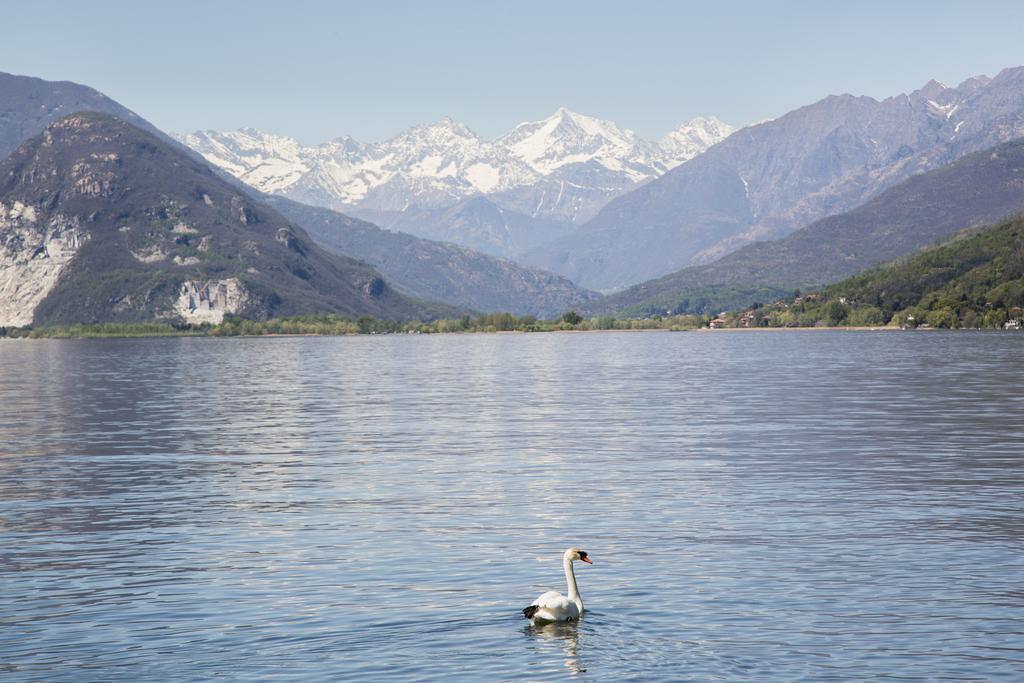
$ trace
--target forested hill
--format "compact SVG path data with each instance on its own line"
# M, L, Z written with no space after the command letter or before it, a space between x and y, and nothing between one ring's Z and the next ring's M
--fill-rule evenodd
M830 297L877 307L886 315L912 314L917 322L926 321L934 326L951 327L1001 326L1009 318L1019 318L1024 301L1024 219L1016 218L969 237L927 251L899 263L871 270L838 283L826 291Z
M868 325L890 323L915 327L923 324L946 328L1002 327L1009 321L1024 318L1024 218L1016 218L887 265L869 270L828 287L819 295L802 296L788 302L778 302L736 315L737 319L745 317L750 325L782 326L823 324L838 325Z

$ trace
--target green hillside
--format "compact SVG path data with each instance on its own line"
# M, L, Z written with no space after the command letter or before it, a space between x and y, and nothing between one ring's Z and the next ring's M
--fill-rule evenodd
M874 325L886 323L913 327L924 325L940 328L1000 328L1010 320L1021 320L1024 303L1024 219L1017 218L892 263L866 271L826 288L818 295L800 296L789 301L760 306L732 316L734 323L746 317L748 325L760 326L833 325Z

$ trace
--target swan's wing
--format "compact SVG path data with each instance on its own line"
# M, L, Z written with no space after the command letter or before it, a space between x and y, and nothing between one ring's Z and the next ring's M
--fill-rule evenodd
M566 597L556 591L548 591L540 596L531 604L546 609L564 609L570 602Z
M549 591L538 597L530 606L523 610L523 614L528 618L549 621L565 621L578 618L579 612L577 605L566 597L554 591Z

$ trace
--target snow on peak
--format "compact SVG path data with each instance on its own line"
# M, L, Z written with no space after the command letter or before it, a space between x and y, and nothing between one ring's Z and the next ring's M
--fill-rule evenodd
M736 129L713 116L707 117L698 117L684 123L666 134L659 143L660 148L670 157L665 161L669 168L679 165L728 137Z
M942 101L951 96L957 96L956 92L951 90L944 84L936 80L932 79L919 89L911 93L909 97L914 100L926 100Z
M632 165L638 165L647 169L628 171L639 179L660 174L658 154L656 148L629 130L621 130L615 123L577 113L562 106L552 115L539 121L521 123L508 133L496 140L495 144L506 148L542 175L547 175L566 165L594 161L613 171L621 171Z
M462 138L474 140L479 140L478 136L466 126L446 117L432 123L413 126L391 140L406 138L412 136L424 138Z
M723 139L734 130L714 117L695 119L680 126L658 143L649 142L610 121L589 116L561 107L549 117L517 125L513 130L493 141L484 140L465 125L449 118L408 128L383 143L361 143L346 135L316 146L305 147L292 138L269 134L248 127L231 132L202 131L176 138L251 186L266 192L285 194L339 208L356 207L397 210L415 204L436 206L478 194L493 194L531 186L557 171L564 182L594 183L594 169L600 169L601 183L594 191L607 192L609 175L619 179L611 183L622 189L659 175ZM571 176L580 167L578 181Z
M304 151L299 142L289 137L267 134L252 128L241 128L234 132L198 131L194 134L175 136L182 143L198 152L208 161L224 169L244 182L267 192L278 192L292 185L311 169L304 162Z

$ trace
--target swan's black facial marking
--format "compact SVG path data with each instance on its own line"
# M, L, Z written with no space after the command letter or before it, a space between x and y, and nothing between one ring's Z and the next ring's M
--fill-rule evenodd
M588 554L584 551L579 551L579 556L581 560L585 560L587 558Z

